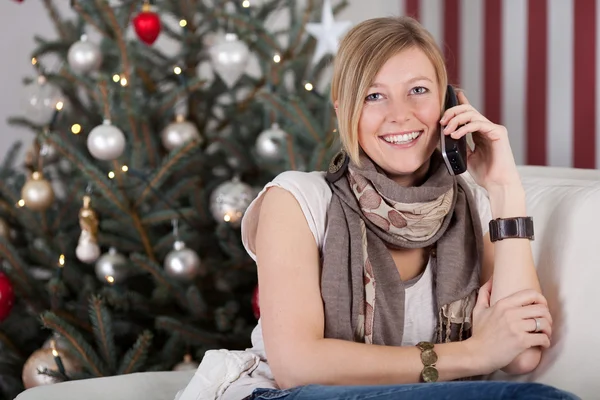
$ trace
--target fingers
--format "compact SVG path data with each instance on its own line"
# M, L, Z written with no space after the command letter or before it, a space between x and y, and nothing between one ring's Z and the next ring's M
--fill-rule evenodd
M550 338L552 335L552 325L550 321L546 318L542 317L536 317L538 318L531 318L522 320L520 326L524 332L532 333L533 334L542 333L546 334ZM536 331L539 322L540 329ZM536 324L536 319L538 321Z
M524 319L545 318L552 324L553 320L549 310L547 306L542 304L535 304L514 309L517 318Z
M457 96L457 98L460 104L465 104L470 105L470 104L463 90L456 90Z
M528 289L517 292L498 301L497 305L500 307L505 308L521 307L534 304L542 304L546 306L548 305L545 297L540 293L532 289Z
M550 338L544 333L534 333L526 335L525 340L525 345L528 347L537 347L539 346L545 348L549 348L551 344Z
M468 110L463 112L456 115L449 119L446 125L443 130L446 135L453 132L461 125L463 125L473 121L484 120L483 116L474 110Z
M451 119L460 114L464 113L468 111L472 111L477 112L471 105L467 104L463 104L461 105L455 106L450 108L445 111L440 121L441 125L446 125Z
M488 308L490 303L491 290L492 286L492 278L491 278L479 289L476 303L476 307L479 307Z

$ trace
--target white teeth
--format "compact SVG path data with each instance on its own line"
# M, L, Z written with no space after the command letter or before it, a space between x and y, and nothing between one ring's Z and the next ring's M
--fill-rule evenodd
M417 138L420 134L420 132L411 132L413 133L409 133L400 135L387 136L383 138L386 142L387 142L395 144L403 144L408 143L412 141Z

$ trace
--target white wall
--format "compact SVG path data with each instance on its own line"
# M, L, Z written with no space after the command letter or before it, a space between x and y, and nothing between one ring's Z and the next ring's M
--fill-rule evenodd
M27 77L33 77L35 72L31 64L31 52L34 47L33 35L37 34L45 38L57 37L52 22L41 0L26 0L21 3L11 0L1 0L0 6L0 161L4 158L12 143L17 140L22 140L26 148L33 137L32 133L25 129L9 126L6 121L9 116L22 115L22 78ZM382 0L350 0L350 6L337 19L349 20L355 23L368 18L387 15L398 15L400 6L398 1ZM59 6L60 11L67 15L71 12L68 0L54 0Z

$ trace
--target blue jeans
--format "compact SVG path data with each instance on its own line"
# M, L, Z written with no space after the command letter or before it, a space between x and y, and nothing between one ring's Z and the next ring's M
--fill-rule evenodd
M332 400L413 400L417 399L438 400L454 399L467 400L522 400L574 400L579 398L570 393L559 390L550 386L537 383L526 383L495 381L458 381L448 382L371 386L335 386L309 385L285 390L263 389L255 389L249 400L319 400L323 399Z

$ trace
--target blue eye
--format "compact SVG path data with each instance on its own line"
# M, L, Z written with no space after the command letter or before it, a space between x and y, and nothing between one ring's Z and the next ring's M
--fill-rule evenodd
M369 94L365 99L367 101L373 101L380 100L382 95L379 93L371 93L373 94ZM378 96L380 97L377 97Z
M414 94L418 94L416 95L423 94L424 94L428 92L428 90L427 88L422 86L419 86L414 88L410 91Z

